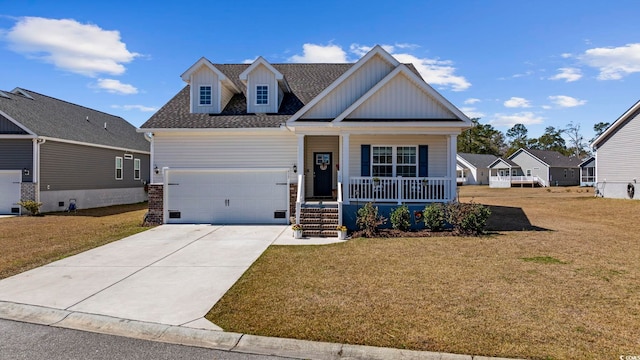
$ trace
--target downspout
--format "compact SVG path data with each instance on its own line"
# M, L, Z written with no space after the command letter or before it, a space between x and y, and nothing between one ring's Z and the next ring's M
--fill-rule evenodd
M34 187L34 196L36 202L40 202L40 178L41 180L40 171L40 158L41 151L40 146L45 143L46 143L46 139L40 138L36 138L34 141L34 171L35 173L32 178L32 182L35 182Z

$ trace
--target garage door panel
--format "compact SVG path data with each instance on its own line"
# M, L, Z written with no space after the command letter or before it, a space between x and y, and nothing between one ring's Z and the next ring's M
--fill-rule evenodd
M0 214L15 214L19 213L19 205L16 203L20 201L21 193L21 171L10 171L4 170L0 172Z
M287 224L287 218L274 218L274 211L285 211L288 207L288 199L287 172L282 170L274 171L208 171L168 170L167 175L168 185L168 210L180 211L180 218L168 218L167 223L195 223L236 224Z

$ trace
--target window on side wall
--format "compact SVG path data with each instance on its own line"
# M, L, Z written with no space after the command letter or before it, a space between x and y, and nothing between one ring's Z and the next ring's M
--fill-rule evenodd
M115 157L115 179L118 180L122 180L123 178L123 158L121 157Z
M212 87L210 86L200 86L199 89L199 105L204 106L208 106L212 104Z
M256 105L268 105L268 85L257 85L256 88Z
M371 173L373 177L394 177L398 176L407 177L416 177L418 164L417 155L417 146L372 146L372 159L371 163L372 169Z
M568 177L567 176L567 171L568 173L567 169L564 169L564 178Z
M134 180L140 180L140 173L141 163L140 159L134 159Z
M526 176L530 177L531 175L532 177L532 173L531 169L527 169L526 172Z

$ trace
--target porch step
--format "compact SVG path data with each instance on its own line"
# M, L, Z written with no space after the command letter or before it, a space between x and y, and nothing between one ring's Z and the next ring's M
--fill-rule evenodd
M303 229L303 236L308 237L337 237L338 235L336 228L339 223L337 206L335 207L328 207L316 205L305 205L301 210L300 223Z

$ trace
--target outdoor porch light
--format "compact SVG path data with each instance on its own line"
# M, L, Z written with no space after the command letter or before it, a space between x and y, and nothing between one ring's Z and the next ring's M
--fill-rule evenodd
M296 173L297 173L297 166L295 163L292 168L293 168L293 172Z
M159 173L159 170L156 164L154 167L154 171L156 175L157 174Z
M23 168L23 175L25 176L29 176L30 172L28 168Z

